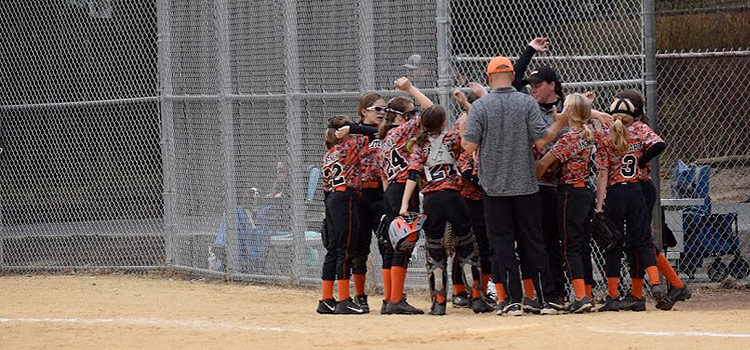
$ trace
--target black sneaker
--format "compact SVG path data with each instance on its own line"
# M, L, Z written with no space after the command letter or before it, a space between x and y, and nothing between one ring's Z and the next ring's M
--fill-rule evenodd
M590 299L586 296L585 295L580 299L575 299L572 304L571 304L569 309L569 313L585 313L589 311L592 307Z
M405 314L409 315L418 314L424 314L424 311L416 308L412 306L406 302L405 298L403 298L397 303L389 302L387 308L387 314Z
M628 294L625 299L620 302L620 310L639 311L646 311L646 305L645 298L637 298L631 294Z
M337 304L337 302L332 298L330 299L320 300L318 306L316 310L317 313L322 314L333 314L336 308Z
M523 315L524 311L523 311L521 303L511 303L509 304L503 308L502 313L505 316L519 316Z
M441 303L433 302L431 308L429 312L430 315L445 315L446 313L446 303Z
M691 293L686 284L683 288L670 287L669 291L667 294L668 298L674 302L681 301L686 301L686 300L691 298Z
M613 311L618 312L620 309L620 300L618 299L614 299L608 295L605 299L604 304L600 306L600 307L596 310L600 312L609 311Z
M542 307L542 306L538 298L531 299L527 297L524 297L522 301L522 310L529 313L540 314Z
M549 302L545 302L547 303L544 303L540 311L541 316L542 315L556 315L561 312L551 305L553 304Z
M491 305L486 302L484 298L480 297L481 298L472 299L471 303L471 307L474 313L483 313L490 312L494 311L494 309Z
M470 300L469 296L467 292L462 292L453 295L452 304L454 308L466 308L470 306Z
M370 311L368 303L368 297L365 293L364 295L355 295L354 300L357 305L367 313L371 312Z
M562 297L555 297L545 305L556 310L556 313L562 313L567 312L568 309L565 306L564 298Z
M501 316L503 315L503 312L508 303L508 299L500 301L497 302L495 307L496 315Z
M350 298L339 302L338 303L335 309L334 314L365 314L366 312Z
M392 313L388 310L388 306L387 308L389 302L387 300L383 300L380 312L381 314L386 315L387 315Z
M667 295L662 285L660 284L654 284L651 288L651 293L655 300L657 308L664 311L671 310L674 305L674 303Z
M497 298L496 294L494 294L488 293L484 295L485 301L489 304L494 307L497 305Z

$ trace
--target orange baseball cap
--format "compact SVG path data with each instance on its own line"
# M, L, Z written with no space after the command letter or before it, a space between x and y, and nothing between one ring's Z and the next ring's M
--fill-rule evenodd
M497 73L514 72L514 68L510 60L505 57L499 56L492 59L487 66L486 70L488 75L490 74Z

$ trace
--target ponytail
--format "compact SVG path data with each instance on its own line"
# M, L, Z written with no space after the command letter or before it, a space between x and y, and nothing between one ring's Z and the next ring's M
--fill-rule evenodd
M570 111L570 117L573 122L581 125L583 130L582 134L585 140L589 142L594 142L594 134L592 129L586 124L590 118L591 114L591 102L583 95L579 93L576 93L566 96L564 104Z
M421 125L422 127L419 132L416 139L416 144L421 147L425 145L428 139L430 134L438 134L442 132L444 128L446 118L445 109L439 105L434 105L424 110L421 116Z
M387 133L392 127L396 117L403 114L409 104L413 104L412 100L403 96L397 96L388 101L388 103L385 117L383 121L380 125L376 137L378 139L384 139Z
M621 154L626 152L628 147L627 138L627 130L626 126L634 122L636 115L636 108L632 102L628 99L616 98L610 107L610 114L615 118L615 122L611 128L610 147L616 151L616 153Z

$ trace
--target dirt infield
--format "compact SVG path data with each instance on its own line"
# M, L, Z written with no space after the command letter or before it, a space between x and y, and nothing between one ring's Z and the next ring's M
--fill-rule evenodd
M199 281L153 276L110 275L85 276L0 276L0 349L322 349L326 348L351 349L508 349L558 349L575 347L590 349L746 349L750 347L750 290L697 291L690 301L678 304L671 312L654 311L634 312L506 318L491 314L475 315L470 311L449 308L447 316L382 316L376 313L362 316L315 315L318 293L316 289L288 288ZM427 295L410 295L410 301L418 307L428 308ZM372 295L370 305L379 306L379 296Z

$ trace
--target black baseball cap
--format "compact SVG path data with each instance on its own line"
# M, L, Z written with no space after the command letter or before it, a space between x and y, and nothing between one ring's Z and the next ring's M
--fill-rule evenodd
M551 82L559 83L559 79L555 70L547 66L543 66L531 72L528 77L522 80L522 84L526 85L530 83Z

